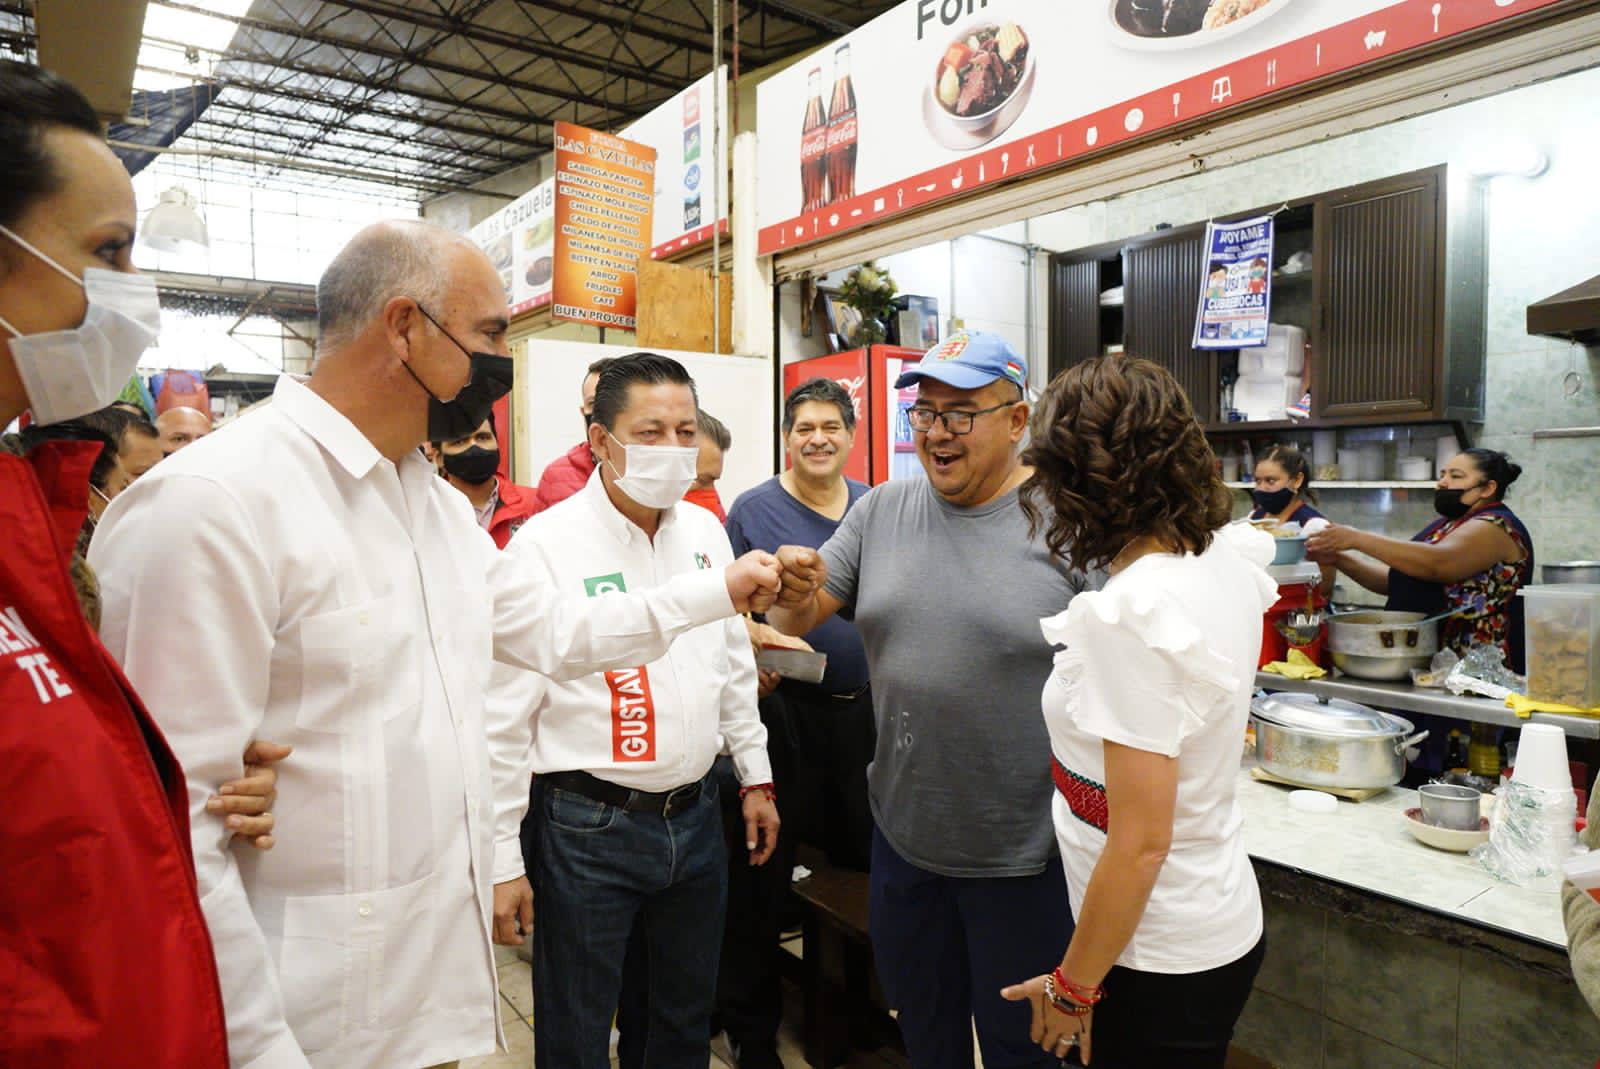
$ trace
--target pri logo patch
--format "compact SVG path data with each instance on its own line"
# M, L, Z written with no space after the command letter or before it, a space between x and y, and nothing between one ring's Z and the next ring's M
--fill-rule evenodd
M637 763L654 761L656 757L656 716L647 668L643 665L631 668L608 671L604 674L610 693L613 751L613 760L619 763ZM586 595L596 597L611 593L626 593L626 587L622 572L583 579Z
M708 570L712 568L712 563L708 554L697 552L694 555L694 559L697 569L704 570Z

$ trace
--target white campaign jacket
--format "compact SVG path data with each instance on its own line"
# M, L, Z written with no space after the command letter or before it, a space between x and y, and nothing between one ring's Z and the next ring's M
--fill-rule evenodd
M526 564L500 553L474 520L470 504L414 452L391 464L351 423L306 387L285 376L269 405L163 462L117 499L100 524L90 553L104 588L104 642L122 661L187 771L197 877L222 979L233 1065L245 1069L410 1069L491 1052L497 1036L495 972L491 947L493 808L483 695L493 659L566 678L655 657L681 632L732 614L724 577L716 570L689 575L640 598L562 598ZM280 769L274 850L229 849L222 822L203 810L209 786L240 774L240 753L253 737L294 745Z
M523 874L519 829L528 801L528 774L581 770L631 789L659 792L691 783L706 775L720 750L731 753L741 784L771 783L766 730L758 713L756 668L749 634L742 618L732 617L679 634L663 656L647 664L555 682L526 671L498 670L487 698L496 730L490 741L497 791L495 878L498 883ZM527 563L551 588L569 596L608 597L617 592L645 589L708 570L721 571L733 558L728 536L712 512L684 502L666 510L653 540L617 510L596 471L583 490L533 517L515 534L503 552Z

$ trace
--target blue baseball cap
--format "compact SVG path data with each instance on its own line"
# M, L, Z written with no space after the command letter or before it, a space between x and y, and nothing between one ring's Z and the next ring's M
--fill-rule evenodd
M920 363L905 370L896 380L895 387L899 389L930 378L964 390L977 389L1003 378L1026 390L1028 371L1026 361L1003 336L994 333L978 331L958 331L925 353Z

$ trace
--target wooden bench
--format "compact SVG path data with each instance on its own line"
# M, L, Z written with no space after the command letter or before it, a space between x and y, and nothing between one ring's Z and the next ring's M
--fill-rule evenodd
M818 854L803 850L800 862L812 871L810 877L795 884L793 890L805 905L802 981L804 1000L803 1042L805 1058L814 1069L829 1069L848 1062L854 1065L907 1065L897 1032L873 973L869 935L869 886L867 874L833 867Z

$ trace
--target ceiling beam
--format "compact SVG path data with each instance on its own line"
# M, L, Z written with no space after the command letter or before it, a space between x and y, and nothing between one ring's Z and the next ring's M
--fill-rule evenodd
M215 75L209 78L195 79L193 73L140 65L142 69L168 76L204 81L234 90L299 101L331 109L343 115L373 114L410 124L447 130L467 136L519 145L532 150L548 150L551 146L551 140L526 137L520 134L508 134L489 128L467 126L450 119L364 102L356 109L351 109L346 98L248 78L232 74Z
M595 6L559 0L517 0L519 8L531 7L577 17L590 22L615 28L628 34L672 45L681 50L710 54L713 50L710 33L698 27L672 19L657 12L639 11L637 20L649 19L671 29L663 29L632 19L606 14ZM765 57L754 46L741 44L742 48L759 52L754 66L765 66Z
M253 32L272 33L429 70L433 70L487 84L584 105L594 105L593 96L557 87L551 84L514 79L489 71L416 55L379 45L370 40L355 40L291 23L278 22L247 16L212 16L236 23L242 28ZM264 55L237 53L237 37L225 54L227 58L275 64L282 60L268 48ZM187 13L212 15L205 8L178 0L151 0L158 5ZM619 107L614 109L631 118L644 113L640 108ZM554 121L553 117L535 115L537 121L548 123ZM484 109L480 106L462 102L460 106ZM396 87L397 92L412 92L405 87ZM323 73L306 67L311 73Z
M454 155L455 159L434 158L400 151L396 148L367 146L340 142L325 133L315 136L293 131L266 131L257 126L230 121L214 116L212 108L197 120L196 126L248 136L231 138L229 142L241 148L258 148L263 151L280 152L287 151L280 141L299 146L295 151L309 152L324 147L346 155L353 154L369 157L376 161L394 160L454 173L453 178L469 182L491 177L512 166L510 162L497 166L469 162L462 158L465 154L446 149L439 150ZM331 132L355 136L342 130ZM324 159L319 155L313 155L313 159ZM337 160L325 160L330 163L341 162Z
M857 27L842 20L814 13L786 0L753 0L754 6L767 10L790 22L812 28L826 31L836 36L842 36L853 31Z
M533 41L527 37L472 25L462 20L413 9L383 0L321 0L324 6L334 6L364 13L372 16L451 34L492 46L553 60L561 64L618 76L678 92L683 88L683 80L640 67L594 57L577 50Z
M492 151L480 145L468 145L455 140L444 142L421 135L430 131L401 134L354 124L347 121L332 131L346 136L380 140L388 145L421 149L452 155L466 156L485 161L497 172L516 165L523 157ZM208 122L218 111L226 111L240 116L244 124L241 129L261 131L260 120L292 124L326 130L326 123L314 117L290 111L265 107L258 103L247 105L233 103L224 95L217 98L199 118L199 122ZM352 120L362 118L359 114L339 117Z
M94 5L93 15L87 18L81 0L36 0L34 14L39 65L51 69L78 88L104 120L115 121L125 114L131 101L133 80L145 16L146 0L104 0Z

